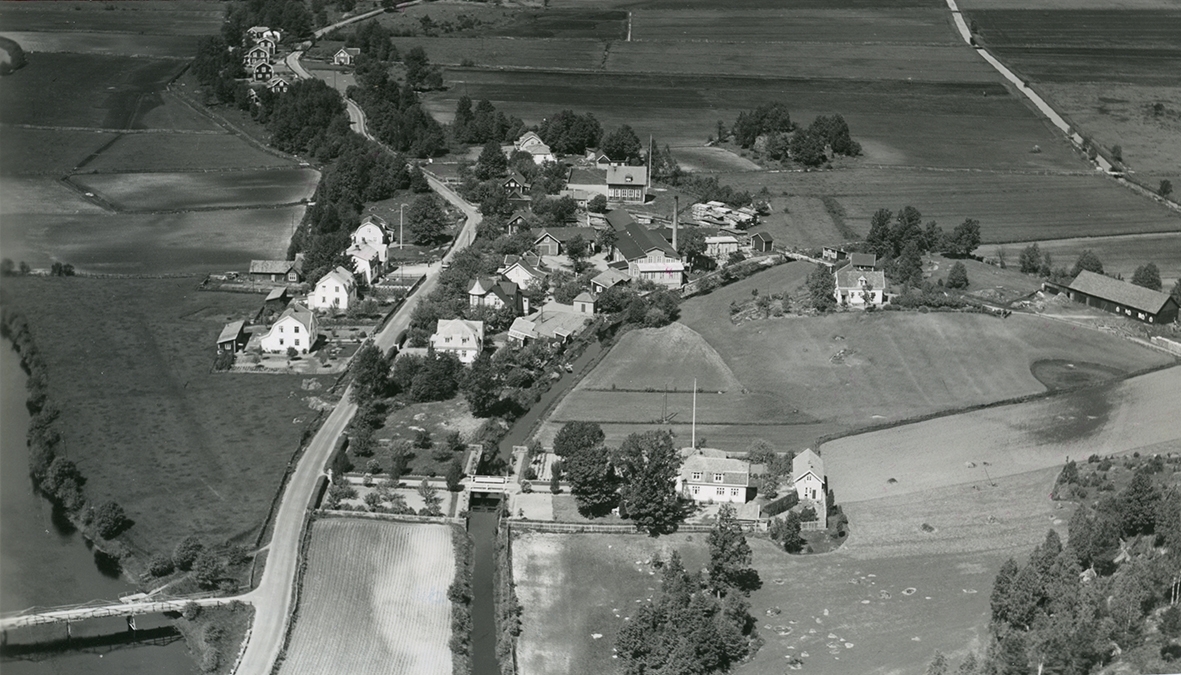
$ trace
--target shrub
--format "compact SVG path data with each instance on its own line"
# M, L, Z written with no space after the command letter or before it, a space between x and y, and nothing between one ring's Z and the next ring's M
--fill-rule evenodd
M201 553L204 548L203 543L194 535L190 535L182 540L175 548L172 555L172 560L176 568L187 571L191 568L197 557Z
M194 602L187 602L182 609L182 615L186 620L193 621L200 615L201 607Z
M214 365L214 369L218 371L225 371L230 369L233 365L235 361L235 354L228 351L219 351L215 358Z
M110 539L120 534L129 524L122 507L113 501L107 501L96 509L94 515L94 524L97 532L104 539Z
M148 572L154 577L162 577L171 574L175 568L172 558L164 554L156 554L149 560Z

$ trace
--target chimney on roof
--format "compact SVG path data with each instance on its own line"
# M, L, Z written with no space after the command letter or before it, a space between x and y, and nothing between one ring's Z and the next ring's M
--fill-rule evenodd
M672 246L675 252L677 249L677 243L679 219L679 195L674 195L674 211L672 221Z

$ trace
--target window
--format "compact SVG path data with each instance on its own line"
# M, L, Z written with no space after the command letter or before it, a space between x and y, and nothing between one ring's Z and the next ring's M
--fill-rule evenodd
M298 338L297 337L294 341L294 345L297 346L301 345L300 344L300 339Z
M279 326L279 333L283 333L284 331L283 327L281 326Z
M335 292L339 293L341 289L339 288L341 287L337 286L335 288Z
M701 481L702 479L702 472L692 472L691 477L692 481Z
M326 296L321 295L321 303L323 304L327 304L327 300Z
M723 482L724 480L724 474L722 473L714 473L714 482Z
M725 493L725 488L719 486L716 490L718 495L724 495Z
M691 486L691 490L692 494L697 495L700 491L700 487L695 485Z
M450 336L446 336L444 340L446 343L450 343L452 339Z
M279 339L279 344L282 345L284 344L284 339L282 338Z
M293 329L294 333L298 333L297 334L300 332L299 327L300 326L295 326Z
M738 496L739 492L739 488L730 488L730 495L733 496Z

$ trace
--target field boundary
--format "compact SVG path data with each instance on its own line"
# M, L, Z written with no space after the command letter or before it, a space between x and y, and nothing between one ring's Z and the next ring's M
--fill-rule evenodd
M519 530L523 532L534 532L564 534L601 533L648 535L639 525L622 523L616 524L600 524L506 519L505 522L509 530ZM712 531L713 525L689 523L682 523L677 527L676 532L700 533Z
M462 518L450 516L423 516L406 514L378 513L362 511L353 511L330 509L318 509L314 512L316 517L331 518L354 518L416 524L441 524L464 525L466 521Z

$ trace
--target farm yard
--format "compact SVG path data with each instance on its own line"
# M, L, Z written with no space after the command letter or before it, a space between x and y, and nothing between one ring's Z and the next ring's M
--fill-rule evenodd
M286 653L278 672L304 675L401 672L428 675L447 675L453 671L449 646L451 606L447 590L453 578L455 561L449 525L411 524L344 518L323 518L313 522L299 607Z
M538 435L547 444L563 422L579 420L600 422L612 444L629 434L661 425L662 418L686 441L690 432L693 378L698 378L697 434L713 447L741 451L755 438L763 438L785 449L813 445L819 436L1029 395L1047 390L1031 369L1037 362L1066 359L1095 363L1125 375L1172 362L1169 357L1107 334L1021 313L1004 320L989 315L945 313L844 313L823 317L787 317L733 324L727 319L731 301L748 301L754 288L761 294L794 293L810 266L793 262L682 303L681 321L666 328L635 330L624 335L605 359L552 411Z
M253 315L262 304L262 295L196 292L194 279L152 279L21 278L5 280L6 304L27 315L35 341L48 362L49 397L62 411L58 424L68 456L87 478L86 491L97 502L114 498L136 524L124 536L136 550L151 552L170 550L185 535L196 534L206 539L252 543L262 525L288 463L315 417L301 385L316 378L276 375L266 377L213 373L214 342L226 321ZM329 384L332 378L318 378L320 384Z

